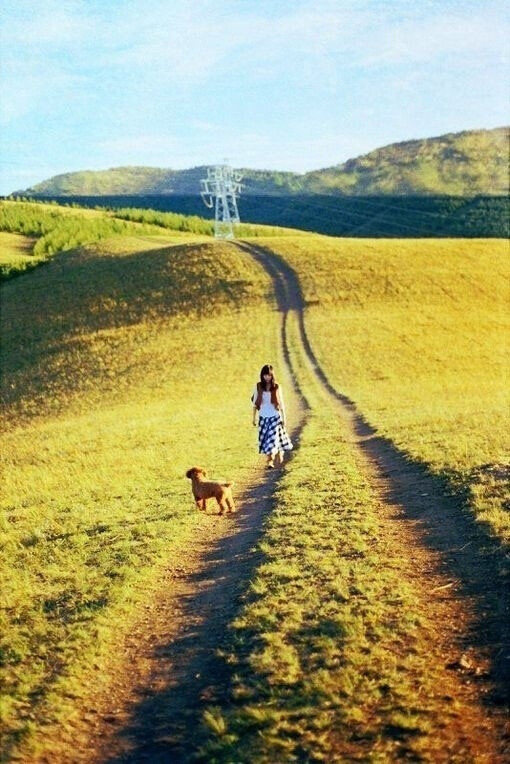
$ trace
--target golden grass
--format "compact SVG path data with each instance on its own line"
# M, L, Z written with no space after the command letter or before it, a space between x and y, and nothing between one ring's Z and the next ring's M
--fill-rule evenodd
M115 635L124 631L169 555L183 555L197 523L185 470L193 463L202 463L218 476L240 474L256 456L249 398L260 362L278 354L279 328L268 278L250 258L227 243L191 243L187 234L117 238L56 256L42 268L2 286L2 391L4 402L2 529L4 542L3 704L2 723L10 749L29 760L43 725L58 718L63 725L81 693L80 682L95 663L106 673L113 662ZM381 761L405 749L417 757L437 753L429 724L441 676L435 657L427 654L427 628L417 612L414 594L399 575L399 560L381 566L393 553L382 537L376 502L328 408L306 375L306 363L293 359L313 405L312 418L279 493L276 511L262 546L267 559L253 583L253 597L235 624L243 669L236 687L237 712L211 709L206 721L215 731L208 745L215 756L249 754L253 760L339 751L348 757L362 745ZM507 532L501 507L499 473L483 471L483 464L498 465L506 442L504 376L508 374L501 331L507 319L502 242L427 242L343 241L305 235L261 241L282 254L299 273L309 305L306 318L312 344L332 383L355 400L362 413L403 450L455 480L481 487L476 506L501 538ZM334 469L326 474L318 467L327 461ZM420 699L409 711L409 697Z
M28 259L19 256L18 247L14 255L12 251L12 239L6 238L10 250L2 257L0 249L0 280L9 279L49 260L58 253L74 250L96 242L118 236L126 239L131 236L142 237L147 241L154 237L162 243L185 242L211 241L214 228L214 221L172 213L160 213L153 210L121 209L90 209L74 204L67 206L49 202L17 201L0 201L0 230L14 234L24 234L34 238L32 257ZM299 235L300 232L277 227L243 224L236 227L237 236L243 235L247 237L266 236Z
M510 366L509 355L510 293L508 244L501 240L343 240L312 236L306 239L274 239L259 242L280 254L298 273L307 302L306 327L314 350L331 383L355 402L362 414L399 448L447 478L456 489L467 492L480 520L488 522L495 536L510 543L510 521L507 504L510 415Z
M194 463L202 463L218 476L240 474L256 457L249 398L261 359L276 351L278 335L273 314L267 312L268 279L252 260L228 245L216 244L150 248L133 237L122 247L119 240L57 257L27 278L9 282L3 286L4 411L2 525L4 545L3 702L3 730L10 743L26 746L40 724L61 714L67 694L76 694L77 669L127 626L134 603L145 596L139 582L153 580L169 554L183 554L198 520L184 471Z
M19 234L0 231L0 263L4 263L4 258L26 257L30 257L33 246L35 242L35 238L26 236Z
M78 213L84 217L93 219L102 217L106 211L102 209L93 209L80 206L76 204L72 205L59 204L54 201L36 201L30 200L24 201L16 199L3 199L1 202L2 206L14 209L23 204L29 204L33 206L49 212L57 212L62 215L75 215Z

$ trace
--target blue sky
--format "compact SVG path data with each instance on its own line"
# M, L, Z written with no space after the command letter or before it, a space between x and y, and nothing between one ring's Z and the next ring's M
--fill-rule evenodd
M101 169L128 164L180 168L220 162L227 157L233 166L303 171L330 166L389 143L457 131L508 124L510 5L500 0L3 0L0 35L0 193L10 193L58 173L84 169Z

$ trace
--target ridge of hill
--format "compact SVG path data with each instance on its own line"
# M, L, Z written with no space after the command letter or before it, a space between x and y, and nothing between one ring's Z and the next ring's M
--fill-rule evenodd
M53 177L25 190L16 193L34 196L127 195L200 195L200 179L207 177L207 166L200 166L183 170L176 170L151 167L126 166L96 171L86 170L61 174ZM264 171L243 169L244 179L243 190L251 194L286 194L300 192L300 174L290 172Z
M341 194L348 195L418 195L441 194L466 196L507 194L509 185L509 127L502 127L488 130L471 130L424 139L412 140L391 144L340 164L302 174L283 171L243 169L243 193L249 195ZM34 196L127 195L162 195L183 194L198 195L200 191L200 179L206 176L207 166L201 166L183 170L148 167L129 166L97 171L87 170L57 175L22 191L15 193Z
M422 140L413 140L389 145L337 166L309 173L306 177L310 191L325 193L328 188L352 194L445 194L452 195L507 194L509 185L509 128L498 128L490 130L465 131Z

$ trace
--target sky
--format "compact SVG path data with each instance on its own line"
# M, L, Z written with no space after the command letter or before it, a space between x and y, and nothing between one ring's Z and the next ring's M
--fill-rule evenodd
M302 172L331 166L391 143L471 129L500 127L509 123L510 5L506 0L0 0L0 195L18 191L54 175L72 171L134 165L179 169L228 161L232 166Z

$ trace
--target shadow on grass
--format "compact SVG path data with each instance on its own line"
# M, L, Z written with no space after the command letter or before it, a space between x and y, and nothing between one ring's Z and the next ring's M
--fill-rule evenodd
M189 244L171 246L115 256L97 255L92 251L81 249L56 255L42 268L31 272L30 278L16 280L6 286L3 297L4 333L18 332L20 341L27 339L53 346L64 337L136 324L148 317L163 317L184 312L210 313L219 301L240 305L249 296L250 282L220 277L221 265L216 263L215 258L206 258L210 244Z
M489 691L484 696L489 705L504 706L510 702L510 603L508 557L509 552L493 534L489 524L476 519L470 506L467 489L463 492L455 488L447 477L433 475L425 464L400 451L389 439L378 435L375 427L365 420L353 401L335 389L320 366L309 341L304 321L305 300L296 274L284 260L270 250L257 246L239 244L243 249L251 253L273 279L280 311L291 309L298 311L301 337L306 354L319 380L328 391L350 414L361 448L370 458L378 473L389 487L387 499L402 507L404 519L418 526L421 543L440 555L439 569L443 575L450 576L459 582L457 593L474 604L475 619L470 630L461 637L460 649L480 648L490 660Z
M118 255L96 254L93 249L84 248L59 254L25 278L18 278L2 287L2 397L6 404L12 404L25 397L28 384L33 392L61 385L71 389L83 375L79 365L86 361L92 365L91 373L102 374L88 346L90 335L107 330L125 328L148 323L154 326L160 321L187 315L200 317L214 314L221 305L235 310L247 304L254 295L251 283L226 272L220 255L212 256L210 243L178 245Z

